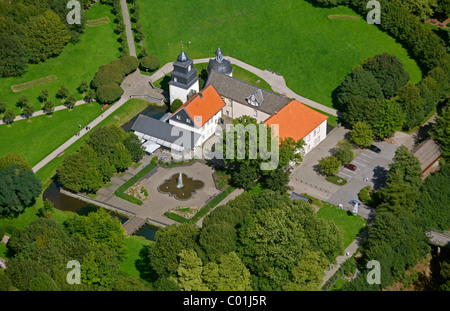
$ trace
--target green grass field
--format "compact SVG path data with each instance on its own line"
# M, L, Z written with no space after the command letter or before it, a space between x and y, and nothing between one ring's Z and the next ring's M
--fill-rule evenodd
M140 7L140 18L145 34L145 45L149 53L158 56L162 64L175 61L181 49L181 40L190 59L212 57L219 44L226 56L231 56L264 70L268 68L283 75L289 87L300 95L331 107L333 91L362 59L385 52L398 56L405 66L413 82L420 82L422 75L417 63L409 57L407 51L389 35L381 31L374 25L369 25L363 18L353 19L340 18L328 19L329 15L347 15L360 17L352 10L342 6L331 8L318 8L303 0L282 0L278 1L260 0L256 6L254 1L242 0L221 1L217 0L191 2L178 0L174 1L157 0L149 1L138 0Z
M117 36L114 32L115 25L112 22L107 24L99 25L95 27L85 27L85 31L78 42L74 44L70 43L66 46L60 55L38 64L31 64L25 74L20 77L0 79L0 101L4 102L18 114L20 114L20 110L16 105L18 98L23 95L27 96L30 102L34 105L36 110L41 110L41 104L37 98L42 89L47 89L49 93L49 100L53 101L56 106L62 104L61 99L54 97L61 85L65 85L78 99L82 99L76 88L84 80L90 83L99 66L106 64L115 59L119 58L120 54L119 49L120 45L117 41ZM114 20L114 16L110 13L111 7L97 3L90 8L85 14L88 20L104 17L109 17L110 20ZM37 86L17 93L12 91L11 86L14 85L27 82L46 77L53 75L57 76L57 79L46 84Z
M334 221L337 226L343 230L343 242L344 248L348 247L351 243L360 233L361 229L365 227L366 223L366 220L359 216L349 215L346 211L338 209L337 207L323 201L323 207L321 207L317 213L318 217Z
M25 156L28 162L33 166L78 132L80 123L84 127L90 122L102 113L101 106L97 103L93 103L75 107L72 111L66 109L53 113L52 118L45 115L33 117L29 121L23 120L13 122L9 127L5 125L0 125L0 137L2 137L0 147L0 156L11 152L15 152Z

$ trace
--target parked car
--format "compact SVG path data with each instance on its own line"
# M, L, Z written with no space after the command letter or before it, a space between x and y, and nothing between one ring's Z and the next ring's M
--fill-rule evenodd
M358 205L356 204L361 205L359 204L361 203L356 200L351 200L349 203L353 206Z
M376 153L380 153L381 151L381 149L374 145L371 145L369 148L370 150Z
M353 164L344 164L344 167L350 170L354 171L358 168Z

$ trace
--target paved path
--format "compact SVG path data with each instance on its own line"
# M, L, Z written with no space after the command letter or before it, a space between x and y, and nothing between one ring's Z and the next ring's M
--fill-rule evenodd
M275 92L286 95L287 97L295 99L309 106L320 110L334 116L343 117L343 115L338 111L334 109L318 103L297 94L287 87L286 83L283 77L267 70L262 70L255 67L232 57L226 56L226 58L231 61L231 63L236 65L248 71L249 71L263 79L270 85ZM173 70L173 62L169 62L171 63L167 63L157 71L151 76L151 80L153 83L168 74ZM194 64L203 63L208 63L211 58L204 58L200 59L193 59Z
M129 55L132 56L137 56L134 42L134 37L132 31L130 17L126 0L122 0L120 1L122 12L125 28L127 39L128 46L129 50Z

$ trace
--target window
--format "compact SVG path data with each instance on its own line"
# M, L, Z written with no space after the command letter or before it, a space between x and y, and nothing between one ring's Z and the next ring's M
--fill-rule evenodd
M258 116L258 112L255 108L254 110L254 116L257 117Z
M191 65L189 65L188 70L189 71L191 71Z
M227 105L230 106L232 105L232 101L229 99L227 99L226 102Z
M313 137L314 136L316 135L316 129L314 129Z
M174 82L177 82L177 78L175 76L174 78Z
M320 141L320 137L319 137L315 139L314 144L315 145L317 145Z
M176 115L176 119L179 120L181 119L179 115Z
M307 145L307 152L311 151L310 150L310 145Z
M308 134L306 138L306 141L309 141L310 139L310 134Z
M320 131L320 124L317 128L317 133L321 132Z
M188 123L191 123L191 120L190 119L186 119L187 124Z

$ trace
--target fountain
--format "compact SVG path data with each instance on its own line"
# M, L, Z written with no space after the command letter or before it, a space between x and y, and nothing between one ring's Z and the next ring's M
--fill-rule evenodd
M195 194L197 190L203 188L204 184L201 180L194 180L188 177L180 172L179 174L174 174L171 178L167 180L157 188L159 192L168 194L174 197L179 200L186 200L191 198L192 194Z
M179 189L184 188L182 177L182 173L180 172L178 179L178 181L177 188Z

